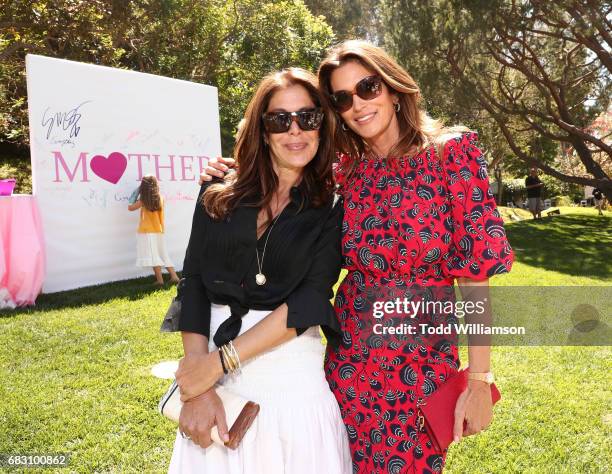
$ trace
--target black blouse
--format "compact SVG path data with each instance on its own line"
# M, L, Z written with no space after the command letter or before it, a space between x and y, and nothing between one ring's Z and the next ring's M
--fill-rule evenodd
M331 202L319 208L312 207L301 187L292 187L290 194L291 199L270 232L270 227L258 240L256 234L258 207L241 205L224 221L213 220L206 212L200 202L201 196L210 183L205 183L200 190L192 222L192 228L183 268L183 278L179 284L177 296L181 307L178 330L198 333L210 338L210 303L230 305L231 317L222 324L214 336L214 342L218 346L226 343L239 335L242 317L250 309L272 311L285 302L288 306L287 327L294 327L299 335L310 327L320 325L330 344L337 345L340 329L330 300L333 296L332 288L338 279L341 265L341 230L343 214L342 202ZM264 286L256 285L255 276L258 272L256 246L259 250L260 260L268 232L269 234L262 270L267 280Z

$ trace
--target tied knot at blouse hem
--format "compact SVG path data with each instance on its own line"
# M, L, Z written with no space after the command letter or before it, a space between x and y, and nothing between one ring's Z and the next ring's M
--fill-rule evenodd
M193 217L192 228L183 268L183 277L178 287L174 314L180 313L179 321L173 326L178 330L198 333L210 338L210 303L229 305L232 314L220 327L214 336L215 345L220 346L235 338L240 330L242 317L251 309L272 311L284 303L288 306L287 327L297 328L298 336L311 326L321 326L327 338L332 344L337 340L340 329L330 301L333 296L332 288L339 276L341 260L341 230L343 213L341 200L331 201L317 209L313 207L299 186L291 189L291 200L272 228L257 239L256 231L258 208L248 204L241 205L222 221L212 220L199 202L210 182L201 187ZM257 248L261 259L266 238L267 245L261 266L267 280L264 286L256 285L255 276L259 271L256 256Z

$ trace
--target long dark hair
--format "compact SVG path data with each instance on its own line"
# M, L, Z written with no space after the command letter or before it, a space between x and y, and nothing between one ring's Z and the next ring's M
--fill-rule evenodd
M264 142L265 134L262 119L272 97L278 91L296 85L303 87L318 108L324 105L316 76L302 68L289 68L268 75L260 82L247 108L233 153L237 166L237 171L226 176L224 183L213 184L205 191L202 202L207 212L213 218L222 219L232 212L241 201L267 210L267 224L272 220L271 199L278 186L278 178L273 168L269 148ZM332 166L335 156L332 139L335 129L335 119L329 107L324 107L325 116L319 132L319 146L315 156L303 170L302 185L313 207L320 207L331 200L334 188Z
M152 175L146 175L141 179L140 190L140 200L145 208L150 211L157 211L161 209L161 200L158 183L156 177Z

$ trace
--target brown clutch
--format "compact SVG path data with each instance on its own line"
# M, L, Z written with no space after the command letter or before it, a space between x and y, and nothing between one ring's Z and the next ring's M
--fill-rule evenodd
M224 445L231 449L236 449L239 445L246 433L255 422L260 409L259 405L240 396L228 390L221 386L216 386L215 389L222 401L226 415L226 421L230 427L229 432L229 442L223 442L219 436L216 425L212 428L211 435L212 440L220 445ZM183 403L180 401L180 394L175 380L168 390L161 399L158 406L158 411L163 415L175 422L178 423Z
M245 405L229 430L229 441L224 443L229 449L236 449L239 445L248 430L255 420L259 412L261 406L249 400Z

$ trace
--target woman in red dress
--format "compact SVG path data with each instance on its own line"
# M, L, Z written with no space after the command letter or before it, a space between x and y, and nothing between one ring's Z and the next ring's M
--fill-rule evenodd
M448 129L430 118L419 106L419 88L409 74L381 49L363 41L348 41L337 46L322 63L319 70L319 85L327 95L339 118L335 141L341 156L335 179L344 199L343 244L343 265L348 274L337 291L335 309L344 335L339 349L328 349L325 365L328 382L338 401L348 432L355 473L411 473L441 472L445 453L437 451L419 420L421 403L459 369L457 346L451 340L425 340L421 345L410 338L377 334L373 325L406 318L377 319L372 310L373 301L411 295L407 288L452 287L456 279L464 296L477 286L481 296L485 294L489 276L509 271L514 257L489 188L485 161L478 147L476 134L463 129ZM470 369L468 387L458 400L455 412L455 441L486 428L492 417L490 382L490 346L470 344L468 352Z

